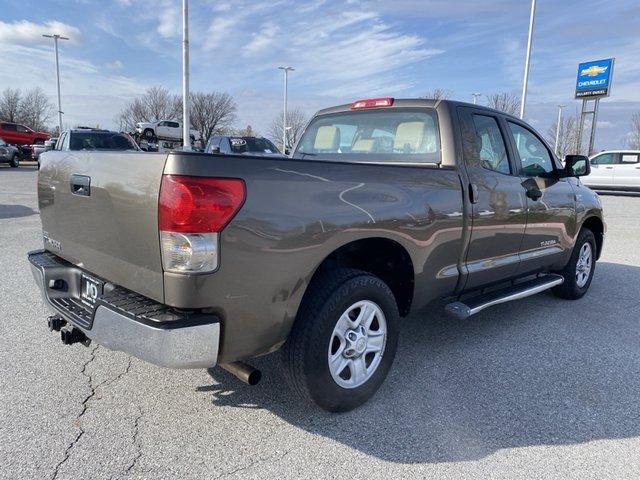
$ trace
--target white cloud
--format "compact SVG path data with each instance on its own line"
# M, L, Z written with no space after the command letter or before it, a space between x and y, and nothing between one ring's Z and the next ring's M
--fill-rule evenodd
M177 2L163 2L158 5L159 13L157 31L163 38L170 38L179 36L181 32L182 13L178 8Z
M44 34L59 34L69 38L71 43L80 43L82 39L81 31L76 27L54 20L39 24L31 22L27 20L20 20L12 23L8 23L0 21L0 43L29 45L30 44L39 44L52 41L41 36Z
M262 26L259 32L253 34L250 42L243 47L244 52L248 54L255 54L273 45L276 40L276 36L281 32L277 25L269 23Z
M111 70L119 70L123 68L124 67L123 63L119 60L116 59L115 61L109 62L105 64L106 68L110 69Z

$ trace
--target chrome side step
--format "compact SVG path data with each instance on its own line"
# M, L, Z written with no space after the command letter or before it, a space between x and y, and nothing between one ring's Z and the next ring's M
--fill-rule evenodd
M554 274L549 274L519 284L478 296L462 301L456 301L446 305L445 310L451 315L459 319L465 319L491 306L516 300L528 297L562 284L564 280L562 276Z

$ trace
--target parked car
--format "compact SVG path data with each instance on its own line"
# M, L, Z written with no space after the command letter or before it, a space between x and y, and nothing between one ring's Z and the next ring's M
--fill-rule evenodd
M234 154L238 154L264 156L282 156L277 147L269 140L263 137L243 136L221 136L217 135L211 137L208 142L205 151L207 153Z
M109 150L122 151L129 150L136 151L141 150L129 135L109 130L88 128L77 128L69 130L63 132L55 144L54 150L63 151L92 150Z
M591 172L588 177L584 177L583 182L592 188L606 190L623 190L640 191L640 151L636 150L614 150L610 151L603 151L590 158L591 168Z
M49 138L49 134L45 132L37 132L24 125L10 122L0 122L0 138L4 140L7 144L23 145L42 144Z
M148 140L162 139L173 140L179 140L183 138L183 130L182 123L180 122L168 120L160 120L155 122L141 122L136 124L136 132ZM199 132L191 127L190 132L192 141L199 140L200 136Z
M20 154L18 150L15 146L8 145L4 140L0 139L0 163L9 163L11 167L15 168L19 166L20 162Z
M189 368L221 366L248 383L256 383L260 373L244 361L278 350L289 382L295 392L329 411L345 411L356 407L371 397L385 379L396 354L400 319L437 299L450 298L446 310L457 319L466 318L492 305L518 299L549 289L563 299L579 299L588 291L603 244L605 227L599 197L577 179L589 173L588 157L568 156L564 168L540 135L520 119L495 110L455 101L366 99L318 112L306 129L291 157L210 155L194 153L48 152L37 179L44 248L28 254L34 276L54 314L48 322L66 344L94 342L166 367Z

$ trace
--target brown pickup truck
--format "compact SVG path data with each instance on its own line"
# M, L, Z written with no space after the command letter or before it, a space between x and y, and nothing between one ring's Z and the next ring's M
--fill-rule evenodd
M590 173L586 156L567 156L564 167L538 133L521 120L494 110L453 101L365 99L316 113L290 157L173 153L50 151L43 155L37 182L45 249L28 254L35 278L53 312L48 322L66 344L95 342L165 367L193 368L219 365L249 383L257 382L260 372L243 362L278 350L292 389L330 412L350 410L368 400L382 383L395 357L401 318L437 299L450 298L445 310L462 320L492 305L521 298L549 289L562 298L579 299L589 288L603 243L605 229L600 201L577 177Z

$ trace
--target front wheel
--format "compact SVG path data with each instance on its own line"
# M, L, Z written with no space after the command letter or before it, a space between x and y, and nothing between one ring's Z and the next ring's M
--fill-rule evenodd
M156 135L155 136L155 132L151 129L145 129L143 133L143 136L149 141L154 139Z
M282 357L287 377L293 389L304 398L314 402L323 409L334 412L350 411L367 401L377 390L383 382L394 360L398 340L399 314L395 299L390 289L382 280L363 271L348 269L340 269L329 274L323 275L312 284L297 317L289 338L283 348Z
M564 279L563 284L553 288L552 291L555 295L561 298L574 300L583 297L586 293L592 281L595 270L596 256L596 245L594 233L587 229L582 229L579 234L570 259L568 263L562 271L558 272Z
M19 167L20 161L18 155L19 154L14 153L11 158L10 162L10 166L13 168L15 168Z

